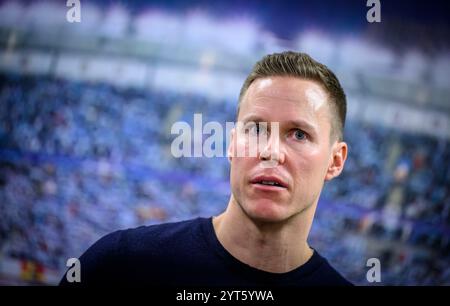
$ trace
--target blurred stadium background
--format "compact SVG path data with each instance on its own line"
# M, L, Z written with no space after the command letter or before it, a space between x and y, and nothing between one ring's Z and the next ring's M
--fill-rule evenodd
M66 260L80 255L91 244L106 233L119 229L217 214L225 208L229 193L228 163L225 158L172 158L170 126L180 119L192 123L194 113L203 113L203 121L233 122L240 87L255 61L265 54L289 49L307 52L333 69L341 80L348 96L348 120L345 136L351 150L343 176L324 187L309 243L320 251L340 272L356 284L366 285L367 259L375 257L381 260L382 285L450 285L450 144L450 66L448 13L439 5L382 1L382 23L369 24L366 20L366 1L347 1L282 3L278 2L200 1L189 3L182 1L125 2L81 1L81 23L66 22L66 1L5 1L0 3L0 284L56 284L64 273Z

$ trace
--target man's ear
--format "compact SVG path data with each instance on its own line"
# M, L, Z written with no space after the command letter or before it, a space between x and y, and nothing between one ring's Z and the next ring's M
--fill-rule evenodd
M227 152L227 157L230 163L231 163L232 158L234 157L235 147L235 136L236 130L234 127L231 131L230 135L230 139L229 146Z
M340 174L343 170L344 166L347 156L348 147L346 143L344 142L336 142L333 146L332 152L333 152L325 178L325 181L328 181L340 175Z

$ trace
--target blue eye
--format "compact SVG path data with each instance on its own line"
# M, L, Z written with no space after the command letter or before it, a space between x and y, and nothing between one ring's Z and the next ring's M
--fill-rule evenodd
M260 133L260 127L259 123L256 123L254 128L257 135L258 134Z
M251 124L250 126L245 128L246 133L248 133L252 135L258 135L260 131L259 126L258 124Z
M306 138L306 134L301 130L297 129L294 134L295 138L298 140L304 140Z
M248 129L249 133L255 135L263 134L267 133L266 125L258 123L253 123Z

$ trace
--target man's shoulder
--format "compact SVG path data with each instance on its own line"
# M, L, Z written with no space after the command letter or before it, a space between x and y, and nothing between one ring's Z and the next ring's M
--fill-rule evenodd
M206 221L204 218L197 218L182 221L172 222L141 226L133 228L118 230L105 235L99 239L84 253L84 257L100 257L105 256L110 258L114 257L127 255L131 252L135 252L153 250L153 252L169 247L177 242L187 240L191 237L193 232L200 230L201 223Z
M182 241L191 238L193 233L197 232L200 230L202 222L206 222L206 218L196 218L193 219L141 226L134 228L120 230L112 233L104 237L105 238L117 242L120 247L126 247L131 251L136 251L136 249L157 247L162 246L168 246L172 243Z
M192 230L198 229L198 226L206 219L202 218L196 218L180 221L168 222L150 225L146 225L120 231L118 231L120 234L128 236L129 238L138 239L142 239L154 237L161 239L169 238L175 235L183 235Z
M314 283L317 283L317 285L334 286L353 286L353 284L349 281L329 263L327 259L323 257L316 251L316 257L320 264L314 276Z
M124 279L128 280L133 272L139 270L146 271L151 268L154 271L160 268L167 267L166 261L171 259L174 255L181 256L191 249L193 237L192 234L200 230L202 222L206 222L206 218L197 218L183 221L162 223L115 231L104 236L98 240L86 250L80 258L82 270L85 284L95 283L99 284L103 283L120 282ZM65 276L60 284L66 284ZM158 268L149 263L154 263L158 265Z

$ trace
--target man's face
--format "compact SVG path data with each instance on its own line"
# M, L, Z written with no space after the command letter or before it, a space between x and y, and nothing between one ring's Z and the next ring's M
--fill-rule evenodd
M333 172L329 169L333 163L336 152L344 144L330 139L331 125L331 114L327 94L317 82L293 77L269 77L255 80L248 89L242 100L238 119L247 129L233 129L229 153L231 160L231 186L233 197L249 217L256 220L272 222L283 221L297 214L317 201L325 180L331 179L339 174L342 169ZM249 152L250 138L264 133L264 128L249 128L249 122L267 122L267 145L258 148L256 156L237 157L237 152ZM279 128L277 133L271 130L271 122L279 122ZM346 148L343 156L345 162Z

